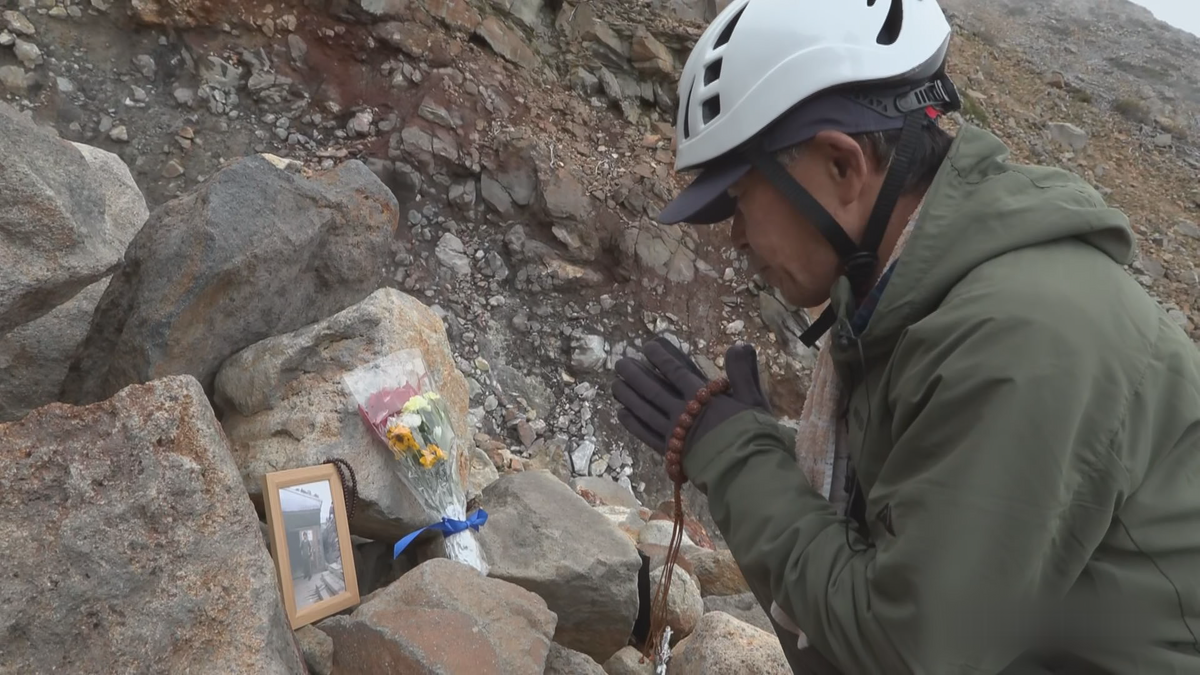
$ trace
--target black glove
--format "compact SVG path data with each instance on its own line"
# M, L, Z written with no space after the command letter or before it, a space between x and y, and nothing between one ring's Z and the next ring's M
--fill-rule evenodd
M640 440L662 454L681 414L697 392L707 384L708 380L696 364L665 338L657 338L646 345L644 353L649 365L627 357L617 361L616 368L618 378L613 385L613 395L622 406L617 415L621 424ZM745 410L758 408L770 414L770 409L760 385L755 349L743 343L730 348L726 354L726 370L732 386L727 394L713 397L693 424L685 444L685 451L722 423Z
M733 397L748 407L757 408L768 414L773 414L765 393L762 389L758 367L756 350L750 343L739 343L729 348L725 355L725 364L726 374L731 384L730 391Z

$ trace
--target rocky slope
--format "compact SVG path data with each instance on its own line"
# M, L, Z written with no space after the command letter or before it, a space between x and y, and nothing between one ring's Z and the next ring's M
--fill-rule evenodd
M26 378L2 381L12 421L0 425L0 533L6 541L0 601L14 610L0 617L2 672L186 672L199 662L229 673L379 672L572 673L601 671L601 662L643 673L634 645L645 630L653 570L671 529L666 514L643 508L630 489L607 476L571 477L566 456L543 455L548 471L516 464L505 444L486 435L470 409L471 391L438 313L411 295L381 285L400 216L393 193L358 159L315 172L271 154L253 155L222 168L208 181L149 213L132 183L113 180L118 157L64 141L0 103L0 143L11 149L0 193L0 231L6 255L23 263L4 280L22 302L4 306L0 319L18 327L0 340ZM433 511L395 470L395 457L368 434L344 379L349 372L399 350L417 350L445 407L453 441L439 441L470 504L491 514L478 539L489 574L446 558L453 541L426 536L397 558L391 551L396 540L453 512ZM264 532L263 474L322 463L331 458L347 462L357 499L348 523L362 603L310 627L290 631ZM730 607L747 607L749 589L728 552L719 552L700 524L689 520L680 580L671 597L671 626L680 639L700 628L705 595L730 598ZM779 660L769 634L747 624L741 632L701 634L703 650L729 653L750 634L764 646L763 658ZM128 242L122 258L105 246L55 256L27 232L41 230L64 242L93 239ZM30 363L28 353L44 337L52 338L48 363ZM47 387L17 388L46 378L63 379L60 404ZM86 288L64 302L61 288Z
M715 4L694 1L318 0L241 4L215 0L0 0L0 96L0 194L0 424L0 498L11 506L0 526L16 560L52 554L68 574L49 592L32 585L36 568L0 582L0 600L52 607L77 590L86 625L21 613L0 628L24 637L0 669L80 666L42 660L40 645L88 633L99 644L199 621L193 609L162 605L130 625L121 596L181 584L138 575L178 561L132 542L110 564L112 585L85 589L95 544L57 541L105 525L79 505L113 499L111 517L131 521L125 537L194 545L178 522L202 521L220 503L222 546L177 574L203 580L229 563L257 570L246 585L220 590L203 601L233 612L251 640L240 648L272 653L270 669L295 673L300 653L313 672L359 672L364 653L425 668L494 664L497 672L645 672L622 644L637 631L647 592L631 577L661 560L667 488L660 461L617 426L607 392L614 360L655 334L673 335L710 371L733 339L759 344L773 404L783 416L798 415L814 355L795 340L807 320L765 291L723 239L724 228L663 228L650 219L682 182L671 172L673 78ZM984 3L944 0L957 28L950 69L968 101L950 127L971 121L1002 135L1020 160L1060 165L1083 175L1130 215L1142 251L1131 271L1197 337L1200 193L1197 186L1195 57L1200 41L1156 22L1124 0ZM340 374L389 350L418 345L453 407L471 495L495 514L481 535L495 571L473 601L451 591L466 571L418 556L391 563L389 543L422 520L346 403ZM329 624L280 635L278 601L262 583L262 541L242 526L260 504L262 472L315 463L332 454L359 466L362 503L353 525L363 591L381 590ZM673 667L725 663L750 644L764 673L779 665L769 637L740 622L769 628L707 519L703 498L690 492L686 574L671 614L680 656ZM149 417L164 430L158 438L126 437L133 458L161 440L171 452L151 478L138 477L149 460L102 471L99 459L118 450L86 443L86 434L122 430ZM515 642L484 640L475 651L447 655L440 637L412 638L416 613L446 620L458 645L480 631L513 634ZM82 669L138 670L137 658L118 644ZM210 655L236 673L245 653L216 639ZM35 511L15 510L30 499L64 520L45 533ZM207 466L204 489L168 486ZM84 484L62 473L64 461L89 468Z
M224 163L254 152L271 152L319 169L354 157L364 160L396 195L402 223L394 239L388 284L426 300L446 321L486 434L508 445L518 461L563 453L575 474L601 472L627 480L652 504L667 496L658 462L643 460L602 403L607 369L626 348L657 332L679 335L713 364L731 338L751 339L763 346L775 400L782 414L798 414L812 355L794 340L806 320L757 287L715 228L655 228L649 218L678 185L670 168L672 78L713 7L634 5L622 2L547 5L534 0L516 4L341 2L226 7L220 3L137 2L51 8L24 1L11 18L12 66L24 69L14 99L69 138L117 152L127 162L152 207L208 178ZM1046 123L1071 121L1094 136L1085 150L1066 160L1120 193L1125 156L1155 164L1166 180L1145 176L1162 193L1189 200L1190 189L1174 189L1195 175L1185 135L1192 121L1185 69L1176 69L1170 82L1141 81L1106 63L1144 43L1183 56L1196 53L1198 40L1152 21L1124 0L1075 12L1069 3L980 3L952 0L946 5L962 28L951 67L999 132L1027 159L1057 162ZM1143 114L1119 93L1136 86L1154 89ZM1091 42L1048 39L1063 24ZM1098 125L1110 126L1118 135L1111 156ZM18 39L40 53L19 65ZM1186 315L1192 298L1167 293Z
M1200 75L1193 66L1200 60L1200 38L1157 20L1149 10L1126 0L1053 0L1049 2L1017 0L983 3L970 0L948 0L942 4L983 41L1006 52L1017 52L1039 71L1057 75L1084 91L1095 104L1115 109L1133 123L1172 135L1171 144L1190 146L1200 128ZM1200 156L1188 151L1185 156L1195 160Z
M699 26L675 21L654 7L447 3L329 3L321 7L280 3L248 9L235 4L143 2L45 7L23 2L11 8L13 51L0 51L8 66L10 99L67 138L113 151L129 164L152 209L207 182L222 167L248 154L266 151L320 169L361 158L394 193L402 222L387 248L386 283L426 301L446 322L460 367L471 378L472 404L502 463L550 466L567 475L607 474L644 489L648 504L666 495L661 470L621 434L603 401L607 370L626 348L657 332L685 333L696 346L721 345L731 334L767 342L761 327L737 312L760 304L738 261L709 233L651 227L650 215L672 191L669 118L675 69ZM88 401L152 372L150 361L138 366L141 374L106 379L86 356L122 348L98 326L63 391L67 400ZM801 368L781 354L775 358L784 403L798 410ZM101 326L157 320L165 308L107 312ZM793 321L773 306L777 323ZM241 180L243 194L259 189ZM31 48L40 56L20 61Z

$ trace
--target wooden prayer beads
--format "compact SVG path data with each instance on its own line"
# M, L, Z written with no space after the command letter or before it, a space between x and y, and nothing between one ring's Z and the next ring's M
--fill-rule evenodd
M687 479L682 463L687 436L706 405L715 397L729 391L730 381L722 376L699 389L677 420L676 425L668 442L665 457L666 471L674 486L674 497L673 530L659 584L651 605L651 626L643 654L646 659L659 652L667 621L667 602L674 568L680 552L684 530L684 517L682 503L682 487Z

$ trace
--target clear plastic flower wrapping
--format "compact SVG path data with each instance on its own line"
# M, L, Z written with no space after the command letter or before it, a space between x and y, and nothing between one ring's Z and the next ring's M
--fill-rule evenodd
M420 350L405 349L384 356L345 374L342 379L356 401L364 421L379 441L393 455L395 472L426 509L430 524L445 518L456 521L466 521L466 496L463 487L464 473L469 470L463 439L456 439L449 409L445 401L437 392ZM475 531L468 529L444 538L447 558L468 564L486 575L487 567Z

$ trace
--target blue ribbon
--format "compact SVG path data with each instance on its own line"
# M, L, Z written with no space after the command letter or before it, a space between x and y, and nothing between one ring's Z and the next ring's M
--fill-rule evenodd
M393 559L397 557L419 536L427 530L441 531L447 537L464 531L469 528L477 531L487 521L488 515L484 509L479 509L469 515L466 520L457 520L444 517L438 522L422 528L407 535L395 544Z

